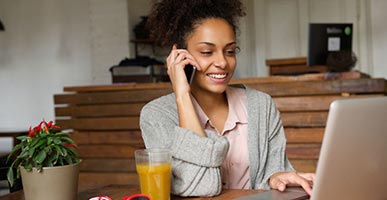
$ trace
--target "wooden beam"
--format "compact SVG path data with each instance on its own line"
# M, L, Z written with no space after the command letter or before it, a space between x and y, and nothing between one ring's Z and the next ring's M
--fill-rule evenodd
M290 159L290 161L293 166L296 170L296 171L301 172L314 173L316 172L317 164L318 160L316 159L311 159L307 160L303 159Z
M122 173L120 172L132 173L136 173L136 168L135 161L134 159L112 158L89 158L85 159L82 159L82 161L80 171L83 172L115 172Z
M323 139L325 128L285 128L285 133L287 141L287 144L308 144L308 143L312 144L314 143L321 144Z
M328 115L328 112L324 111L322 112L285 112L281 113L281 117L283 124L284 128L293 127L300 127L298 128L305 127L324 127L326 123Z
M330 95L346 93L365 94L384 93L385 89L385 79L349 79L347 80L316 81L282 82L272 83L247 84L248 86L261 91L267 93L272 96L297 96L320 95Z
M88 131L93 130L97 131L110 130L138 130L139 128L139 118L140 117L137 116L133 117L117 117L89 118L85 118L63 119L56 119L56 124L60 126L61 128L65 130L67 129L71 129L83 131Z
M131 103L109 104L98 104L92 105L72 106L72 105L65 107L55 107L55 115L59 117L60 116L83 117L99 117L122 116L139 116L142 108L145 104L145 102L140 103Z
M139 130L128 130L124 131L76 131L72 133L71 133L70 137L79 145L86 144L124 144L138 146L143 146L143 141L141 135L141 131Z
M115 91L109 92L80 93L72 94L62 94L54 95L54 101L56 105L61 104L107 104L118 103L147 102L163 95L171 93L173 89L167 88L169 89L163 89L141 90Z
M143 144L138 146L120 145L116 144L112 145L104 144L100 144L102 145L79 145L78 148L78 152L80 157L83 158L134 158L134 154L135 150L144 148Z
M321 145L319 144L288 144L286 148L286 153L289 159L318 159L321 147Z
M318 96L304 96L282 97L274 97L273 99L275 102L278 109L282 112L306 111L328 111L329 109L330 104L335 100L343 99L356 98L374 97L379 96L385 96L382 94L362 95L358 95L354 94L356 95L345 95L347 96L339 95L330 95L324 96L326 95Z

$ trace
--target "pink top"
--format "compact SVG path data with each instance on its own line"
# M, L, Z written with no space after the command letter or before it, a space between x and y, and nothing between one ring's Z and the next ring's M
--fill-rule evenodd
M227 87L226 93L228 101L229 111L227 119L224 126L224 130L220 132L213 126L210 120L193 97L193 103L198 114L199 119L204 129L216 131L220 135L227 137L229 144L229 150L223 163L221 168L222 180L224 189L249 189L250 185L248 152L248 128L247 105L247 97L244 89L239 88Z

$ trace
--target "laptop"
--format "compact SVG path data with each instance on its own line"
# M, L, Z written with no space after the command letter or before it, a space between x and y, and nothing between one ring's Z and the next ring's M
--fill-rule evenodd
M312 191L311 197L309 197L299 188L288 188L285 193L274 190L238 198L239 200L303 199L319 200L334 199L341 199L362 200L366 199L383 200L387 199L387 97L372 97L368 98L358 98L337 100L331 103L318 163L316 173L315 182Z

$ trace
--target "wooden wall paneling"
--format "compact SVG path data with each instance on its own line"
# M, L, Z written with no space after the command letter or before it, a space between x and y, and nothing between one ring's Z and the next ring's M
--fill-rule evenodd
M301 111L328 111L330 105L334 100L352 98L363 98L368 97L383 96L383 94L365 95L355 95L351 94L347 95L348 94L344 95L334 95L308 96L304 96L282 97L274 97L273 99L276 104L277 108L282 112Z
M71 138L76 141L78 145L86 144L84 145L91 144L122 144L138 146L143 145L143 141L141 135L141 131L139 130L134 130L116 131L112 130L114 131L75 131L71 134Z
M88 130L138 130L139 128L139 117L137 116L130 116L126 117L110 117L88 118L81 118L65 119L61 119L55 120L57 124L64 129Z
M285 128L285 133L288 145L289 144L293 144L294 143L299 144L320 143L321 145L324 134L325 128Z
M64 94L54 95L54 101L58 104L92 104L115 103L139 102L147 102L151 100L171 92L171 89L167 88L168 89L160 89L138 90L121 91L107 92L98 92L84 93L68 94Z
M134 158L134 152L135 150L143 148L145 146L141 145L135 146L136 145L116 144L100 144L96 145L78 145L78 149L80 157L85 158Z
M128 177L137 177L135 172L134 155L135 150L144 147L139 126L139 113L143 105L154 98L167 94L171 90L170 85L152 86L157 88L146 88L143 83L136 86L123 85L113 86L68 88L70 93L55 95L56 114L56 123L66 129L72 129L71 136L78 145L78 150L83 162L81 166L80 185L84 187L92 187L110 184L128 184ZM386 81L382 79L358 78L352 76L335 76L331 79L321 75L308 75L293 77L253 78L242 80L233 80L233 84L245 83L249 86L268 93L272 95L281 115L287 140L287 146L286 150L288 158L296 169L305 172L314 172L315 170L323 137L330 103L336 99L351 98L359 98L386 94Z
M347 80L341 80L319 81L310 81L304 82L300 81L290 82L268 83L264 83L254 84L252 83L246 85L253 88L267 93L274 97L279 96L298 96L321 95L337 94L346 93L383 93L385 89L385 79L349 79Z
M318 160L316 159L289 159L295 169L300 172L310 172L314 173L316 170L316 168Z
M82 160L81 171L84 172L119 172L136 173L135 161L134 159L118 158L87 158Z
M283 112L282 114L281 112L281 117L283 124L284 127L324 127L326 123L328 112Z
M318 159L319 154L320 152L321 144L288 144L286 148L286 153L289 159Z
M108 104L100 104L84 105L80 106L70 105L66 107L56 107L55 112L56 116L61 116L84 117L96 117L119 116L138 116L142 108L145 104L145 102L141 102L139 103L130 103Z

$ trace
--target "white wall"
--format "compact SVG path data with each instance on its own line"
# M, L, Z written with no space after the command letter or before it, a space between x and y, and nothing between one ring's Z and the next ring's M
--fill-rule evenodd
M127 0L88 0L89 4L90 32L91 42L92 84L111 84L111 74L109 71L110 66L116 65L123 59L129 55L128 22Z
M373 62L373 75L376 77L382 77L387 78L387 21L386 23L387 15L386 9L387 7L387 0L371 0L371 23L372 45L371 49L373 56L372 58Z
M134 26L138 24L142 19L141 17L143 16L147 16L150 12L151 6L154 1L155 0L140 0L142 1L136 0L128 0L128 11L129 27L128 31L129 39L135 39L135 36L133 30ZM132 43L128 43L129 47L129 58L134 58L135 56L134 44ZM147 47L148 46L142 46L138 49L141 50L139 53L143 53L144 51L142 50L145 50L145 52L149 52L151 53Z
M53 93L61 93L64 85L82 85L91 83L91 75L92 70L90 52L90 33L88 11L88 1L70 0L63 1L59 0L0 0L0 16L5 26L6 32L0 32L0 89L1 93L0 102L0 130L5 130L25 129L43 119L50 120L54 118L53 105Z
M53 95L63 92L63 86L73 86L97 84L111 84L111 78L109 69L112 65L116 64L129 54L128 41L128 35L127 0L34 0L0 0L0 16L6 28L6 32L0 32L0 89L1 93L0 104L0 130L13 130L25 129L43 119L50 120L54 118Z

